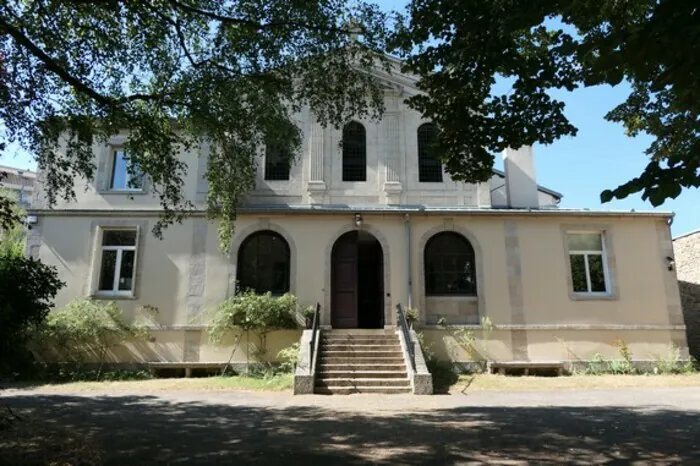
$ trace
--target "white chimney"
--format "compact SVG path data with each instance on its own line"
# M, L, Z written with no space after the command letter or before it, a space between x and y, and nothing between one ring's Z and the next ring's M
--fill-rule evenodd
M505 150L503 155L504 159L505 182L507 202L508 206L514 208L538 208L539 204L532 146L523 146L516 150L509 148Z

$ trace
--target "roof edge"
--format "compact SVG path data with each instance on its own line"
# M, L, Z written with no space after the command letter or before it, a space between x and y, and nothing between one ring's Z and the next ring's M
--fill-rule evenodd
M694 230L692 230L688 232L681 234L673 238L672 237L672 241L676 241L675 240L684 238L700 234L700 228Z
M538 184L537 185L537 190L551 195L559 200L560 200L565 196L561 193L553 190ZM501 170L493 168L492 171L495 174L503 178L506 178L505 172Z

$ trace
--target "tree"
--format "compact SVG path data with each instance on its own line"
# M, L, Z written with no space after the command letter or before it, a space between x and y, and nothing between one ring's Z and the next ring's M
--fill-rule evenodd
M210 217L221 219L220 237L223 248L228 246L236 209L253 185L256 153L266 142L285 148L284 153L294 154L301 144L301 133L291 117L304 105L309 105L321 124L338 126L352 115L379 116L383 109L383 92L375 77L367 71L376 66L389 66L384 58L387 17L374 6L347 0L164 0L138 1L114 0L8 0L0 3L0 118L9 141L17 140L35 155L44 174L49 203L53 205L58 197L74 198L74 177L94 177L92 142L103 141L123 129L131 134L125 146L130 171L147 174L164 211L153 232L160 237L164 227L182 219L195 207L182 190L188 162L178 157L181 150L189 151L205 140L212 145L206 177L209 184L207 207ZM61 134L65 134L65 154L54 150Z
M16 224L7 229L0 226L0 378L12 372L26 370L29 354L26 344L39 326L43 323L53 304L53 299L63 284L58 278L58 273L56 269L31 258L25 258L24 251L25 240L22 224ZM22 216L17 205L12 204L10 216Z
M633 88L627 100L610 111L605 119L623 124L628 135L648 134L655 138L645 152L651 159L642 174L618 187L601 193L602 202L639 192L655 206L679 195L683 187L700 187L700 9L696 3L683 0L580 0L545 0L534 2L514 0L412 0L408 8L408 15L394 36L393 49L408 59L404 70L420 75L419 88L427 94L411 98L409 104L440 125L441 131L437 145L447 170L454 178L472 182L485 181L490 177L494 154L506 148L538 143L549 144L563 136L576 134L576 129L564 115L564 103L551 97L547 92L553 89L573 90L579 86L616 85L626 79ZM512 83L511 89L503 94L495 90L496 77Z

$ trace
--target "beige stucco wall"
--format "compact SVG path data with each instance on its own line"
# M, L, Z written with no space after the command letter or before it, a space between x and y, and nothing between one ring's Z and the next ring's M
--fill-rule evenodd
M578 358L586 359L599 352L609 358L619 354L613 342L621 338L627 340L634 355L645 360L653 353L662 353L670 342L686 347L674 270L669 272L666 257L671 244L664 217L617 216L592 217L524 215L419 215L411 215L412 306L421 310L421 320L431 322L428 316L445 315L448 324L476 323L479 317L488 316L496 327L489 352L497 359L561 360L568 353L560 340L566 341ZM157 306L155 341L129 353L136 359L206 361L228 359L232 348L209 346L204 329L206 309L212 309L231 293L238 245L250 234L261 229L273 229L288 239L292 253L291 287L302 306L319 302L322 306L322 325L330 325L330 254L334 241L344 233L355 229L352 214L261 214L240 214L230 258L219 251L215 225L198 216L166 230L162 242L149 234L156 217L92 217L44 215L30 237L30 248L35 256L58 268L67 286L59 294L56 303L60 307L76 297L89 296L96 271L92 265L96 225L139 225L143 239L138 253L136 299L119 300L127 316L135 316L139 305ZM456 231L466 236L474 246L477 262L478 297L474 298L452 298L448 307L438 299L425 299L423 280L423 248L429 237L441 231ZM578 300L571 297L564 236L567 229L594 229L606 230L614 295L606 299ZM385 251L385 318L388 325L395 323L395 305L408 303L406 218L402 215L365 213L362 228L376 236ZM435 344L439 355L447 356L442 338L450 333L430 326L424 328L427 338ZM272 353L296 340L294 332L271 339Z
M700 360L700 231L674 238L674 249L677 273L685 322L687 327L687 335L690 352L696 359Z

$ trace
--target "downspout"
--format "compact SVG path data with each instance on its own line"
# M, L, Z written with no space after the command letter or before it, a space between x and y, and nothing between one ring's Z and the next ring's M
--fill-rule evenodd
M413 292L412 287L412 265L411 242L411 220L409 214L405 214L404 218L406 235L406 241L407 247L406 251L407 257L407 283L408 287L407 304L407 308L412 309L412 296Z

